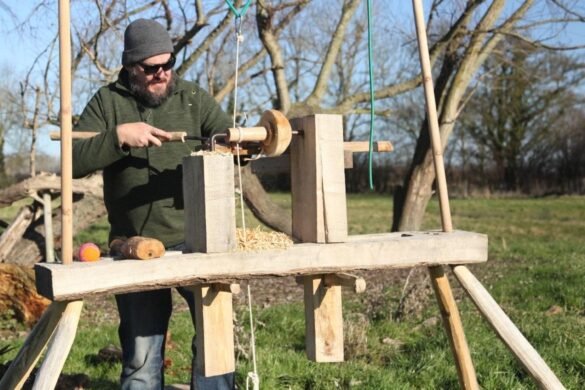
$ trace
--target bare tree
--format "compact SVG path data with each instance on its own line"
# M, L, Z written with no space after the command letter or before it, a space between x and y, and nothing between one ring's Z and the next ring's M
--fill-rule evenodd
M265 109L276 107L293 117L316 113L335 113L347 116L346 124L356 126L345 131L355 136L364 132L367 122L358 116L369 112L369 95L367 79L366 24L365 8L359 0L338 0L327 2L312 2L305 0L262 1L255 2L241 22L244 36L239 62L238 117L248 116L253 120ZM120 65L122 32L129 21L141 17L152 18L164 24L172 35L178 62L177 74L194 80L205 86L227 109L232 108L236 72L234 18L223 1L129 1L108 0L73 3L74 13L83 17L73 19L74 61L72 71L76 79L74 108L80 110L98 85L116 78ZM553 46L549 41L531 39L530 31L546 25L582 21L580 4L574 0L528 0L509 4L505 0L450 2L437 0L432 3L428 22L431 41L431 59L436 68L436 92L440 116L443 145L447 142L460 113L481 74L481 66L505 36L515 36L534 45ZM377 112L391 116L395 98L420 86L421 77L415 54L412 30L387 25L388 13L392 18L392 1L376 2L374 30L376 46L376 86ZM431 194L434 175L426 125L422 122L412 162L396 207L394 229L418 229ZM281 230L289 231L290 222L268 198L254 176L248 172L246 199L261 220ZM548 13L536 11L536 5L542 6ZM51 122L52 114L39 115ZM34 9L46 12L41 3ZM27 104L34 108L32 96ZM40 14L33 12L31 22ZM388 45L387 36L394 37Z
M479 82L461 123L464 131L468 131L477 144L483 145L489 152L488 158L493 162L495 170L502 176L498 180L506 191L517 191L531 177L521 174L530 166L545 166L555 153L555 148L551 141L561 119L576 106L581 103L572 91L585 77L582 66L566 55L537 48L515 38L510 38L500 44L494 54L483 66L484 77Z
M444 37L451 37L442 58L435 85L435 94L438 106L441 140L444 148L447 143L459 116L474 89L475 84L480 77L481 67L505 36L521 37L532 45L542 45L546 44L530 38L529 33L534 26L555 23L582 22L583 18L567 13L566 8L576 10L575 1L564 4L559 1L549 2L551 17L543 16L537 21L530 21L532 11L537 3L544 4L533 0L525 0L519 3L509 4L503 0L494 0L489 2L469 0L465 2L456 22L451 25ZM405 179L403 189L394 199L399 203L395 209L393 228L397 230L418 230L422 221L426 207L433 193L432 186L435 176L430 141L425 120L421 129L409 173ZM555 13L562 13L561 17L554 17ZM439 13L439 7L434 10Z

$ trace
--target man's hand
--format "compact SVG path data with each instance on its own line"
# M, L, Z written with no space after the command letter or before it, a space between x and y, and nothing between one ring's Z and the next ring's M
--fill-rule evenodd
M138 147L161 146L163 141L168 141L171 139L171 135L165 131L154 127L143 122L135 122L133 123L128 123L120 125L116 127L119 142L121 147Z

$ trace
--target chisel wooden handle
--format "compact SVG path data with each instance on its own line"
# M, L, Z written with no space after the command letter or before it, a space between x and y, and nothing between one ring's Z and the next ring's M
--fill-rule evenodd
M75 131L71 133L73 139L85 139L90 138L96 136L99 132L81 131ZM185 132L178 131L174 132L168 132L171 136L170 140L166 141L161 139L161 141L172 142L184 142L184 138L188 134ZM61 140L61 134L59 131L49 132L50 139L55 141L57 140Z
M165 248L161 241L153 238L135 236L126 240L114 239L110 244L110 254L113 256L120 256L125 259L130 259L145 260L162 257L165 253Z

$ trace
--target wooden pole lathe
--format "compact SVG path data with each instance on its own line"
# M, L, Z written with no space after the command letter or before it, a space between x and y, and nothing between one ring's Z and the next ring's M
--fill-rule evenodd
M431 68L423 9L421 0L413 0L413 8L418 42L419 54L422 72L428 123L433 154L437 188L439 198L443 232L449 232L453 231L446 179L443 156L443 150L439 127ZM460 385L463 389L479 389L477 378L464 332L460 316L447 276L441 266L429 267L432 285L436 295L446 330L455 359Z

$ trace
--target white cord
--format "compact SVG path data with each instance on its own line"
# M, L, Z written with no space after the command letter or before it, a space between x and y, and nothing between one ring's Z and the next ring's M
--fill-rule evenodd
M257 371L256 357L255 344L255 336L253 320L251 293L250 285L248 284L247 288L248 300L249 317L250 321L251 345L252 352L253 366L253 372L249 372L246 381L246 389L249 390L249 381L251 380L253 386L253 390L259 390L259 384L260 380Z
M241 218L243 233L243 240L245 244L247 240L246 233L246 225L245 220L243 192L241 173L240 156L240 144L238 143L236 147L237 157L238 174L238 178L239 184L238 182L240 197Z
M241 176L240 151L240 142L242 138L242 130L238 125L239 133L239 137L236 150L237 152L238 179L239 183L238 184L240 195L240 200L241 218L243 233L243 238L244 244L246 241L245 205L244 205L242 181ZM239 54L240 42L243 42L244 36L238 31L239 27L236 24L236 63L235 72L234 93L233 120L233 127L236 128L237 100L238 85L239 71Z
M246 389L249 390L249 384L251 380L253 390L259 390L259 384L260 380L257 371L254 328L253 322L252 305L250 285L248 284L247 288L248 298L248 305L250 321L250 328L251 336L250 340L252 352L253 364L253 372L248 372L246 380ZM244 208L243 191L241 175L240 152L240 142L242 141L243 135L242 129L238 126L238 138L236 152L238 171L238 183L240 195L241 214L241 218L243 233L243 241L246 242L246 229ZM237 44L236 45L236 63L234 89L233 128L237 127L236 126L237 100L238 83L239 71L238 73L239 63L239 47L244 38L239 29L240 25L236 23Z

